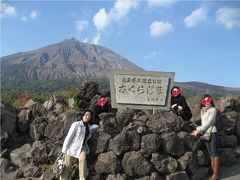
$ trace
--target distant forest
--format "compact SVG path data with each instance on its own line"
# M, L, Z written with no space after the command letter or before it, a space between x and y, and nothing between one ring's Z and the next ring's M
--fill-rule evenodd
M51 96L55 95L59 95L63 96L66 100L73 97L74 95L78 90L82 83L82 82L87 79L70 79L72 80L66 79L57 80L53 80L25 82L6 82L2 83L1 90L1 101L5 103L7 103L14 106L15 107L19 107L23 106L26 100L32 99L39 102L43 103L48 100ZM99 89L103 89L108 88L109 90L109 81L106 79L90 79L92 80L99 84Z
M85 79L61 79L57 80L40 81L24 82L6 82L2 83L1 90L1 101L11 105L18 108L23 107L28 100L31 99L38 102L43 103L48 100L51 96L56 95L63 96L66 101L70 98L73 98L79 90L79 88ZM183 88L183 95L186 97L187 101L193 112L193 114L198 114L198 107L200 96L208 90L209 90L211 95L213 95L215 100L219 99L220 97L232 95L226 90L222 87L218 87L213 85L209 85L202 83L197 83L199 82L193 83L189 82L187 83L174 83ZM95 81L99 86L99 90L110 89L109 79L88 79ZM235 94L239 92L238 90Z

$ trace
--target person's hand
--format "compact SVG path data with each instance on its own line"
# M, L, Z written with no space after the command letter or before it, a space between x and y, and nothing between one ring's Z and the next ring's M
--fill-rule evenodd
M178 105L176 104L174 104L170 107L174 108Z
M191 134L192 136L196 137L198 134L196 130L193 130Z
M180 110L183 110L182 106L178 106L179 111Z

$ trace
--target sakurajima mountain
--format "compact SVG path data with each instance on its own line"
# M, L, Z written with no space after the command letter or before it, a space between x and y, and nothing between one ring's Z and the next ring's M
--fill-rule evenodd
M87 43L80 42L75 38L70 38L72 39L67 39L55 44L51 45L31 51L27 52L23 52L7 56L1 58L2 70L1 74L3 80L16 81L20 80L22 81L45 80L68 79L90 77L95 78L106 77L106 73L113 69L143 70L135 65L125 58L110 50L104 47Z
M10 90L14 89L18 90L22 90L27 87L31 87L32 84L38 88L39 84L43 85L47 82L58 81L58 84L64 84L63 81L68 82L65 86L70 86L74 84L73 80L80 79L106 79L108 72L114 69L134 70L145 71L122 56L103 46L80 42L75 37L70 39L67 39L55 44L50 45L34 50L26 52L21 52L11 55L1 57L1 85L2 90ZM210 93L220 96L240 95L240 88L230 88L221 86L217 86L198 82L185 82L183 83L175 83L182 87L190 95L194 95L206 93L206 89Z

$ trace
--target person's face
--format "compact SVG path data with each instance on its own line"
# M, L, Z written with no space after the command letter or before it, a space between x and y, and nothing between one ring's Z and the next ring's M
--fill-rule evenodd
M202 99L201 103L202 101L202 105L207 106L209 106L211 104L212 100L210 97L206 97L205 99Z
M91 119L91 113L87 111L87 113L86 111L83 117L83 122L88 123Z
M172 96L176 97L177 96L180 94L181 94L181 89L175 88L172 90Z

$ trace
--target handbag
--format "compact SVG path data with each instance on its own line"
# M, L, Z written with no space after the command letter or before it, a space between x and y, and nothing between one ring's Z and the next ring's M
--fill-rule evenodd
M213 127L215 124L215 122L211 129L210 133L207 134L209 135L203 135L199 136L200 139L204 141L209 141L207 142L211 141L212 131Z
M200 139L204 141L211 141L211 134L213 133L209 133L209 135L205 135L199 136Z
M52 169L53 173L57 175L58 176L60 176L62 174L65 167L64 160L64 155L62 152L58 157L53 165L52 164Z

